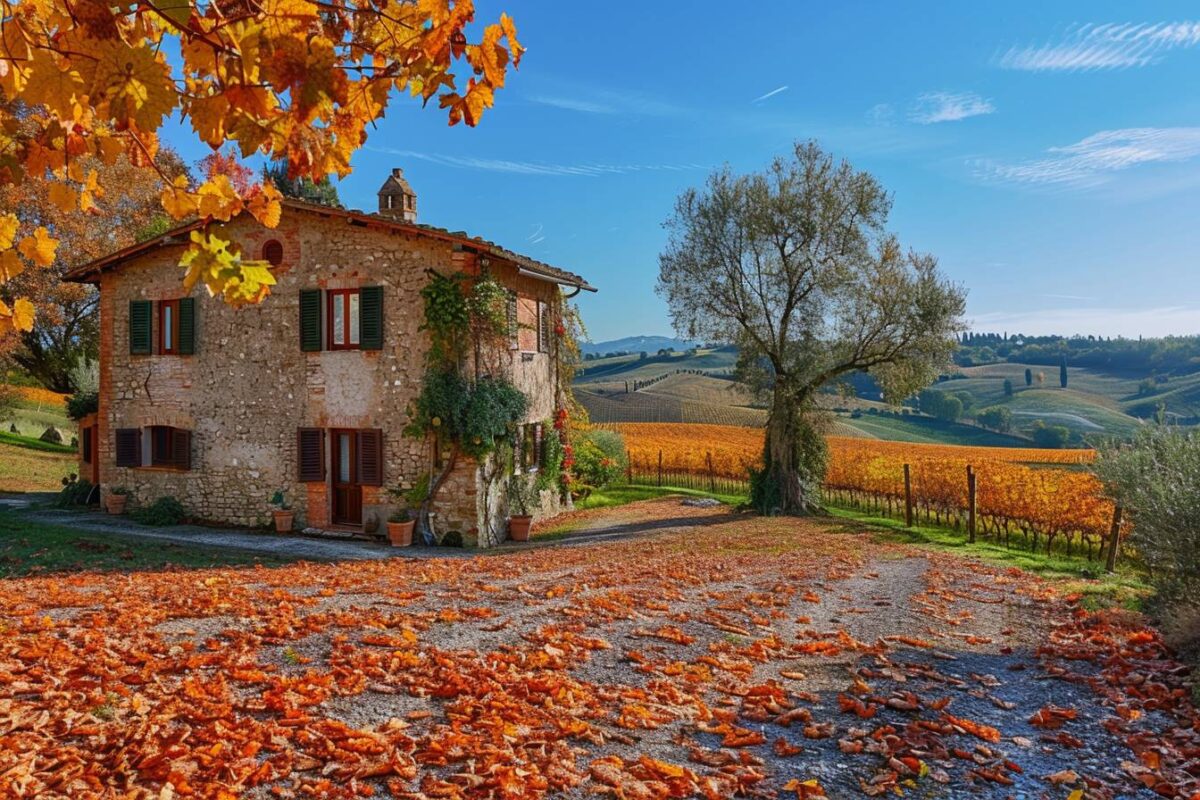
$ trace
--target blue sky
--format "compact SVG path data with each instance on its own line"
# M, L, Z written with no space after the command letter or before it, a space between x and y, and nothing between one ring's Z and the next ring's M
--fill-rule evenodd
M528 54L478 128L447 128L444 113L397 99L338 188L346 206L374 210L376 190L391 166L402 166L418 194L421 221L471 233L587 276L602 291L581 301L593 340L670 331L664 302L653 292L665 220L677 195L723 163L750 172L808 137L876 175L895 196L890 226L907 246L936 254L946 274L969 288L968 316L977 330L1123 335L1200 334L1200 9L1189 3L675 3L476 0L478 20L494 20L506 9L515 19ZM204 155L204 147L179 134L170 138L190 159Z

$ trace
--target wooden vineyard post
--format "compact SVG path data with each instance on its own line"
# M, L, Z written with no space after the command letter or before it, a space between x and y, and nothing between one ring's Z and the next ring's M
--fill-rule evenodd
M710 492L714 493L716 492L715 479L715 475L711 451L706 453L706 457L709 479L709 484Z
M657 484L660 488L663 484L663 452L661 448L658 453L658 461Z
M905 501L905 525L910 528L913 526L913 510L910 469L910 465L906 463L903 466Z
M975 543L976 539L976 514L977 510L976 475L972 467L968 465L967 470L968 492L968 530L970 543Z
M1121 506L1117 505L1114 509L1113 519L1111 526L1109 546L1107 555L1106 570L1109 574L1115 572L1117 555L1119 547L1120 536L1123 511Z
M632 458L631 451L627 449L627 485L633 485L632 464Z

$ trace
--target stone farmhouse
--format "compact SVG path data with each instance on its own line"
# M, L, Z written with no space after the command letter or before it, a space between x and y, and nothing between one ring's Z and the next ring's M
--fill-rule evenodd
M535 445L519 448L518 470L537 470L540 438L563 401L555 326L564 298L592 288L582 277L508 251L488 241L416 223L416 195L397 168L378 191L378 213L362 213L285 199L280 225L269 230L244 213L226 226L243 251L273 263L277 284L262 304L235 310L198 287L185 297L179 259L196 224L181 227L73 270L67 278L99 287L100 353L99 410L81 422L80 474L107 492L123 486L136 504L172 495L197 519L236 526L262 526L270 517L272 496L280 489L295 513L298 527L379 535L394 504L389 487L409 487L441 458L432 442L404 436L409 406L420 390L428 345L420 293L432 270L443 275L488 273L510 291L511 341L497 360L530 401L528 416L517 440ZM435 523L440 532L458 530L466 544L486 545L504 536L503 494L484 479L479 463L461 458L437 496ZM545 491L535 519L559 512L559 500Z

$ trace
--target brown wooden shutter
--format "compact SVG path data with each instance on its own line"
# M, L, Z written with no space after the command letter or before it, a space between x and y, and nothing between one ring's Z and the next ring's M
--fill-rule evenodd
M297 439L298 443L298 481L303 482L320 482L325 480L325 431L320 428L298 428Z
M378 486L383 485L383 448L382 431L378 429L363 429L356 431L356 446L358 461L358 475L359 483L363 485Z
M141 430L137 428L129 428L125 429L116 429L115 434L115 458L116 466L123 467L137 467L141 466L142 447L141 442Z
M170 434L172 438L172 448L173 466L178 469L191 470L191 454L192 432L187 430L172 428Z
M516 292L510 290L507 294L506 307L506 314L510 349L515 350L519 349L518 301Z

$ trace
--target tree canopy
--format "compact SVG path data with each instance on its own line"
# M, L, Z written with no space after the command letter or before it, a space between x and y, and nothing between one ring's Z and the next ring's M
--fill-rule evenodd
M97 359L96 291L89 285L61 282L63 272L134 243L157 226L166 227L166 219L159 198L165 184L158 174L188 177L188 169L174 151L163 146L156 156L156 169L143 169L122 155L109 165L91 155L80 158L83 169L96 172L102 183L121 188L96 199L93 213L80 213L77 209L65 210L53 200L55 183L33 180L0 186L0 208L9 209L25 230L49 230L58 243L49 265L11 273L7 282L0 282L0 302L11 304L19 297L37 298L40 311L29 330L16 335L0 335L0 357L9 357L47 388L63 393L76 390L71 378L73 367L82 359Z
M891 199L874 177L832 157L815 143L797 143L791 156L777 158L762 172L739 176L727 167L712 174L704 187L682 193L666 226L670 237L660 257L659 292L666 298L676 331L686 338L739 344L741 377L772 394L763 486L772 497L763 504L786 512L812 508L822 471L824 444L808 421L814 395L825 384L845 374L866 370L875 377L888 400L896 403L932 382L953 353L965 303L965 291L942 278L934 256L905 250L885 227Z
M350 173L350 157L367 139L368 127L385 114L393 89L426 103L436 98L451 124L476 125L523 52L512 20L504 14L472 43L465 32L475 15L472 0L246 0L237 3L200 0L129 0L115 3L0 0L0 96L0 187L28 180L49 181L49 198L65 212L93 213L100 198L123 187L105 184L85 156L110 166L123 156L136 167L154 170L163 120L174 113L214 150L231 141L244 158L256 153L286 165L289 179L320 179ZM186 289L199 282L233 305L262 301L275 281L266 262L248 260L216 223L196 233L184 260ZM270 182L239 189L224 174L215 174L196 187L184 177L161 174L168 184L161 197L163 208L176 220L196 216L220 224L245 210L270 228L279 223L280 191ZM50 228L25 226L15 214L0 212L0 285L24 270L53 265L57 241ZM0 331L31 331L36 310L30 295L0 303ZM472 72L460 87L455 69L464 65ZM17 119L12 103L30 109L25 119Z

